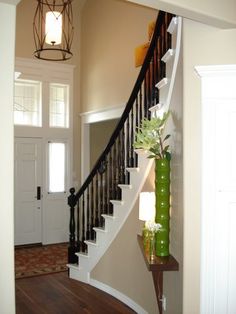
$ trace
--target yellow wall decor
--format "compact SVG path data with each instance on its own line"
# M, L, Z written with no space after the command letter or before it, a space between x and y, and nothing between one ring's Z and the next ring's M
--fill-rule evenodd
M155 25L155 23L157 22L153 21L149 23L148 26L148 39L150 42L154 31Z
M149 48L149 44L151 43L148 42L146 43L141 45L135 48L135 67L138 67L142 65L148 49Z
M155 21L153 21L148 23L148 42L141 45L135 48L135 67L143 66L142 65L147 52L154 30L155 26Z

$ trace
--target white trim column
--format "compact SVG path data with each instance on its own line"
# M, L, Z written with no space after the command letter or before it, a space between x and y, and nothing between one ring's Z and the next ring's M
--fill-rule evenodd
M0 213L1 217L0 222L0 245L1 249L0 268L0 312L6 314L11 314L15 313L15 297L14 274L14 234L13 223L14 219L13 202L13 169L14 165L13 150L14 137L13 130L13 93L14 71L15 39L16 4L20 1L0 1L0 88L1 101L0 110L0 145L1 149L0 160L0 187L0 202L1 206Z

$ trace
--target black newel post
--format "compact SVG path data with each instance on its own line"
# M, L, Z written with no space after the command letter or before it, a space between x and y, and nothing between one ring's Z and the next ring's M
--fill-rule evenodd
M69 231L70 235L69 238L68 257L68 263L78 263L78 257L74 254L79 251L78 250L75 239L75 208L77 201L77 199L75 194L75 190L76 189L72 188L70 190L70 195L68 198L68 204L70 207L70 214Z

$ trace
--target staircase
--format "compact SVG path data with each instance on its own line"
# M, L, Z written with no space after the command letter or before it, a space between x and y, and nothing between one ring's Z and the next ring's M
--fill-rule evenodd
M70 244L68 250L69 277L88 283L90 282L90 273L111 244L132 210L143 185L149 173L153 161L147 158L146 153L133 150L133 143L136 129L144 117L149 118L153 115L161 114L169 109L178 61L181 33L181 18L175 17L167 13L160 11L157 20L151 43L133 90L125 108L124 112L105 149L96 163L90 174L78 192L76 194L74 188L70 189L71 194L67 200L70 207Z

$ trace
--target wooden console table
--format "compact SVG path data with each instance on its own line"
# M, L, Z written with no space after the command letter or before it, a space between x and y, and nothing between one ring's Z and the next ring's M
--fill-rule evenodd
M152 261L151 262L147 253L145 252L143 244L143 239L141 235L138 235L137 238L138 238L138 242L142 252L145 261L147 266L148 270L152 272L153 279L154 283L158 306L159 310L159 313L162 314L163 310L162 308L163 286L163 271L178 271L179 269L179 265L176 259L171 255L167 257L157 257Z

